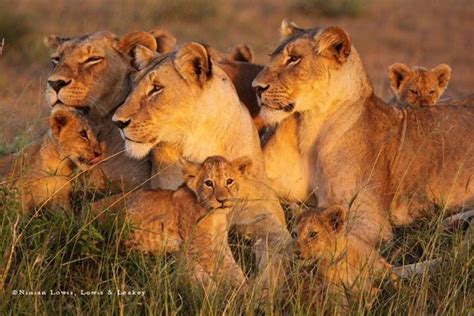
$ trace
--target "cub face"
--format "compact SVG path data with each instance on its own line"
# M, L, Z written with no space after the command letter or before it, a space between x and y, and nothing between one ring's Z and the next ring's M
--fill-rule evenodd
M79 169L83 170L87 169L92 165L100 161L103 157L104 145L99 142L88 121L83 114L71 108L64 106L58 106L53 109L50 119L50 126L53 138L57 141L59 154L61 159L70 159L76 164Z
M214 209L225 208L231 208L235 205L239 198L239 194L242 184L252 165L252 161L246 157L242 157L229 161L220 156L213 156L208 158L201 164L182 160L184 178L187 185L197 196L199 201L205 209L209 211Z
M420 107L431 106L435 105L448 86L451 74L451 68L445 64L441 64L430 70L422 67L414 67L410 70L406 65L398 63L390 66L388 70L388 75L392 89L396 97L399 104L403 106Z
M294 245L294 252L298 259L300 259L311 262L320 260L325 258L336 250L337 239L344 234L345 227L346 211L340 206L332 206L322 211L318 210L310 210L305 212L299 216L292 234Z

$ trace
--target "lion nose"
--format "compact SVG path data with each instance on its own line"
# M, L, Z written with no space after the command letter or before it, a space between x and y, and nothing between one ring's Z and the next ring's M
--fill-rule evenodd
M68 85L71 81L72 80L67 81L63 80L53 80L55 81L49 80L48 83L56 92L57 93L64 87Z
M301 256L301 251L300 250L296 248L295 250L294 248L294 255L298 258L302 257Z
M265 90L266 91L269 87L269 85L264 86L260 85L257 85L253 87L258 97L262 97L261 96Z
M115 121L114 122L116 126L120 129L124 129L125 128L130 124L131 120L132 119L127 119L129 120L123 121L119 120Z
M224 203L228 200L227 197L216 197L217 201L221 203Z
M100 156L101 156L102 153L99 151L93 151L94 157L96 158Z

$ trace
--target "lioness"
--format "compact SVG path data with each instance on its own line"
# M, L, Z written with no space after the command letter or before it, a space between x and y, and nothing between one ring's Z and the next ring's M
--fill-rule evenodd
M360 299L362 294L370 302L374 299L379 290L372 285L375 279L391 273L392 266L385 261L374 247L368 244L355 235L348 231L346 223L346 210L340 206L332 206L322 211L318 210L309 210L298 216L293 234L295 244L294 252L298 258L308 264L316 264L324 282L329 291L336 294L342 294L344 305L347 305L346 291L356 299ZM392 279L398 279L394 275Z
M375 96L368 76L348 34L342 29L337 27L302 29L286 22L281 25L286 36L271 55L271 61L257 77L253 83L259 97L262 108L261 115L267 122L278 122L276 137L264 147L264 153L266 166L271 183L282 192L293 192L291 199L304 201L313 191L321 207L337 204L351 206L348 213L348 227L370 244L391 238L391 223L398 225L407 224L421 215L420 211L434 201L450 207L461 206L474 200L474 185L471 179L474 172L474 107L445 106L441 107L401 108L390 106ZM278 130L288 128L288 132L278 134Z
M133 32L125 35L120 38L110 32L97 32L89 34L70 38L56 35L51 35L45 39L46 44L53 50L51 57L53 68L47 81L46 98L50 106L54 107L58 104L73 107L87 108L93 125L98 128L98 137L107 143L107 156L117 155L103 163L100 167L108 180L112 182L116 189L130 189L144 182L150 177L151 171L149 160L143 159L139 162L128 157L122 153L124 145L118 130L111 121L111 117L118 106L123 102L130 90L131 86L130 74L135 71L131 58L137 45L143 45L152 49L164 52L170 47L169 34L162 32L156 32L152 34L145 32ZM162 48L157 47L157 43L161 43L166 47Z
M173 146L178 150L175 160L182 158L192 161L202 162L209 156L219 155L231 160L244 155L253 160L252 179L255 189L245 208L234 219L232 224L238 225L242 222L248 223L255 219L255 223L240 228L250 237L256 241L257 256L262 268L271 260L276 263L284 259L282 247L289 242L289 234L286 229L284 215L277 198L267 185L261 149L256 129L247 109L241 103L233 85L226 74L211 58L205 46L195 43L188 43L172 54L137 62L143 66L137 76L134 88L122 106L118 109L113 118L122 131L125 140L127 153L137 158L145 157L151 149L158 144L165 144Z
M451 75L451 68L445 64L440 64L430 70L423 67L415 66L410 70L406 65L399 63L391 65L388 69L388 76L392 90L394 94L392 99L389 103L404 107L409 106L413 107L432 106L436 104L446 89L448 85Z
M76 169L87 170L94 164L100 161L103 157L103 145L98 142L95 134L85 116L74 109L62 106L58 106L53 109L50 119L50 130L38 144L30 146L18 156L13 164L10 175L15 186L19 189L22 203L22 212L26 213L44 204L57 205L67 210L71 209L70 198L72 189L74 172Z
M260 110L256 96L252 88L251 84L256 75L264 68L260 65L255 64L248 62L244 62L243 59L236 56L234 52L243 50L242 46L237 46L232 50L234 53L222 53L210 47L206 47L209 55L213 60L227 75L234 85L240 100L246 107L250 113L255 125L259 131L264 127L261 120L258 116ZM181 154L179 148L167 143L160 143L154 147L151 153L153 171L152 188L177 189L182 182L181 168L173 163L179 159ZM153 58L160 58L157 53L143 47L138 47L135 52L135 64L142 64L144 68Z

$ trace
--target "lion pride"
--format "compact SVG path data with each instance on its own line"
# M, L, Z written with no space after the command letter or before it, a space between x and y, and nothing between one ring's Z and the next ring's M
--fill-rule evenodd
M472 179L474 172L474 107L450 105L418 108L399 108L388 105L375 95L366 71L348 33L339 27L302 29L293 24L282 23L284 37L272 54L270 61L252 83L260 99L262 117L266 122L279 124L274 135L278 136L278 129L287 128L288 132L273 140L264 147L265 162L271 185L294 200L306 200L311 193L315 194L321 207L337 204L351 207L348 213L348 226L367 242L372 243L392 237L391 224L399 225L408 224L423 214L422 210L434 203L442 205L440 212L465 206L474 201L474 185ZM291 173L292 179L303 180L293 182L284 177Z
M71 107L85 108L89 111L88 116L97 131L99 139L105 141L107 145L107 156L116 156L105 161L100 167L109 181L114 185L115 189L131 189L145 182L150 177L151 169L149 161L145 158L139 162L123 154L124 144L119 131L112 122L111 118L115 110L125 99L131 89L131 80L130 76L135 70L131 57L137 45L147 46L151 49L163 51L170 48L173 41L169 39L170 35L165 32L159 32L131 32L119 38L114 33L104 32L98 32L72 38L55 35L51 35L45 39L46 44L52 49L51 60L53 67L47 81L46 98L50 106L54 107L59 104ZM156 43L160 43L165 47L158 47Z

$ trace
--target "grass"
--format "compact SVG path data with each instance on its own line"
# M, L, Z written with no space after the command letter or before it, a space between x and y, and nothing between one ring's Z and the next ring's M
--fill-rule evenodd
M0 314L31 314L181 314L185 315L202 313L207 315L228 314L264 314L279 313L304 315L336 312L340 307L331 295L319 290L319 281L314 270L308 270L295 262L288 273L290 280L279 289L282 299L272 303L257 304L256 296L251 294L241 298L229 292L209 296L192 288L180 264L179 256L153 257L125 250L122 243L127 237L130 229L119 215L110 215L100 222L91 214L85 194L79 193L75 200L77 208L75 215L58 209L45 209L39 216L20 218L16 226L18 203L18 192L2 190L0 194L0 207L2 211L0 229L0 250L4 255L0 262L2 274L5 278L5 286L0 295ZM420 221L410 227L397 230L395 240L383 247L383 256L396 265L410 263L431 258L442 258L441 264L435 270L402 282L400 290L395 289L389 281L381 282L381 292L370 313L376 315L424 314L467 315L474 313L474 257L472 244L462 244L462 232L445 232L440 227L440 220L434 219L429 221ZM246 271L255 274L255 262L249 250L249 244L240 238L232 237L231 241L234 252ZM351 304L353 314L365 314L362 300ZM38 295L12 294L21 290L36 292ZM118 295L118 291L130 291L129 295ZM62 295L55 295L59 291L67 291Z

